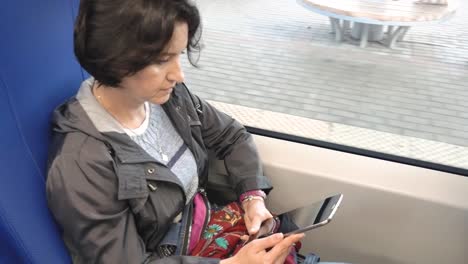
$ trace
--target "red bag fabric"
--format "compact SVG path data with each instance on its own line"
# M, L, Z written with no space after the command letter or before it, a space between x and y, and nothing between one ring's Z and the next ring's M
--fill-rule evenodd
M222 259L228 258L236 254L245 243L239 238L248 234L244 219L244 212L239 203L233 202L217 210L211 210L210 219L205 230L203 231L199 241L198 241L189 255ZM298 251L300 247L300 243L298 243L295 248L292 249L285 261L285 264L296 264L295 255Z
M235 253L236 249L240 243L240 237L244 235L248 235L243 216L243 211L236 201L225 206L220 210L216 211L212 210L210 217L210 220L199 241L191 253L191 255L196 256L209 257L222 259L230 257Z

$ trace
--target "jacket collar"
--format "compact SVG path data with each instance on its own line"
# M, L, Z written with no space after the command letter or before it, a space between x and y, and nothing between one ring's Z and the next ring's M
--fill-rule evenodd
M116 129L108 129L110 132L100 132L96 127L84 108L88 104L93 103L94 97L90 97L86 98L86 93L90 93L88 87L92 81L91 77L83 83L77 95L58 107L54 112L52 121L53 125L53 131L59 133L81 132L99 140L103 142L111 148L117 158L124 163L135 163L139 162L156 161L140 147L125 133ZM185 143L191 148L192 146L192 141L189 124L187 118L186 100L184 100L182 92L185 88L183 84L179 84L175 88L169 100L162 107L168 116Z
M113 131L100 133L76 97L74 97L55 109L53 116L53 132L65 134L76 132L81 132L102 142L108 147L114 159L118 160L117 166L119 167L116 172L119 180L119 199L142 198L148 196L148 189L146 185L146 179L154 178L155 174L148 172L157 170L154 163L158 162L145 151L126 134ZM187 108L182 92L185 88L178 85L174 90L170 100L162 106L165 111L185 143L192 149L192 142L190 126L187 120ZM181 186L181 183L175 179L162 176L162 180L174 182ZM141 172L136 172L134 163L148 163L140 167Z

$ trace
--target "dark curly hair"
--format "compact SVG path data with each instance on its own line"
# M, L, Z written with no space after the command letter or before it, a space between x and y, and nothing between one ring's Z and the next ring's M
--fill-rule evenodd
M114 87L118 86L124 77L129 76L158 61L162 52L170 41L176 23L185 22L188 26L188 37L187 52L190 63L195 66L194 52L200 51L199 41L201 36L201 25L199 11L193 3L187 0L81 0L79 10L74 29L74 52L81 66L101 84Z

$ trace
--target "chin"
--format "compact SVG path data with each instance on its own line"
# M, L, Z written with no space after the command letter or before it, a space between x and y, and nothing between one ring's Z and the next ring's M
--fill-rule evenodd
M171 95L172 94L167 94L169 95L163 96L155 97L150 100L151 103L161 105L165 103L170 99Z

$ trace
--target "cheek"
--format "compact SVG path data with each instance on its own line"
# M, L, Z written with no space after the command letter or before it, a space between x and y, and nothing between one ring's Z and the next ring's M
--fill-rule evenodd
M151 65L138 72L136 78L141 82L155 81L160 80L164 78L164 68L160 66L155 65Z
M163 70L155 67L156 68L147 71L143 74L141 74L138 78L140 86L140 87L144 87L144 90L149 91L154 91L163 88L162 85L164 82L165 75Z

